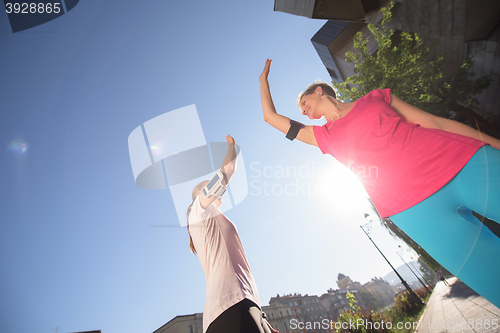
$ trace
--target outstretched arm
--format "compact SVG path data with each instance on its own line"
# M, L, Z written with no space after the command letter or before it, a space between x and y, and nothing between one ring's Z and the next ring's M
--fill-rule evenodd
M500 140L494 138L457 121L452 120L440 117L434 115L419 109L405 102L396 96L391 94L391 106L408 122L418 124L423 127L426 128L440 129L449 132L473 138L489 144L496 149L500 149Z
M270 73L271 60L267 59L262 73L259 78L260 86L260 91L264 120L273 127L286 134L290 127L290 119L287 117L277 113L272 98L268 79L269 71ZM306 126L300 130L297 136L297 139L303 142L311 145L318 146L314 135L312 126Z
M228 143L228 150L224 159L220 170L221 170L224 176L224 180L223 183L227 186L235 171L236 170L237 156L235 144L235 140L229 135L227 135L226 140ZM205 209L213 203L218 198L212 195L206 198L200 193L199 198L201 206Z

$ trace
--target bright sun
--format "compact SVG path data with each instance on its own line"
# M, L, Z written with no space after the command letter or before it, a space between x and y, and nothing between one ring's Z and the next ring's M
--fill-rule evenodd
M326 209L329 210L333 209L343 211L347 213L365 208L367 206L368 196L361 183L355 175L347 168L341 164L335 161L330 161L325 168L319 172L317 179L317 186L319 189L319 200Z

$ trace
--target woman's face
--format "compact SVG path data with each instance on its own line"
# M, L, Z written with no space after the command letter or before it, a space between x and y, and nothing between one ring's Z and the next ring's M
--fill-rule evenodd
M322 94L320 97L321 91L316 90L314 93L308 95L304 95L300 102L300 107L302 114L307 116L311 119L320 119L324 114L324 103L323 105L324 99Z

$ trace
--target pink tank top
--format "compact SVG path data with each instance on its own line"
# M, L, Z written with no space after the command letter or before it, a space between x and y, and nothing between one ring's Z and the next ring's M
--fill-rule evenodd
M374 90L355 102L350 112L343 118L328 123L323 126L314 126L313 131L319 147L324 154L330 154L356 174L383 218L394 215L419 203L439 190L457 174L484 143L475 139L441 130L424 128L417 124L407 123L391 106L391 89Z

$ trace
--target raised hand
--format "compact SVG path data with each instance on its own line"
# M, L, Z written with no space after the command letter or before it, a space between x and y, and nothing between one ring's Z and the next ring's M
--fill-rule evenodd
M272 61L271 59L267 59L264 67L263 71L260 76L259 79L260 82L267 81L270 70L271 63Z

